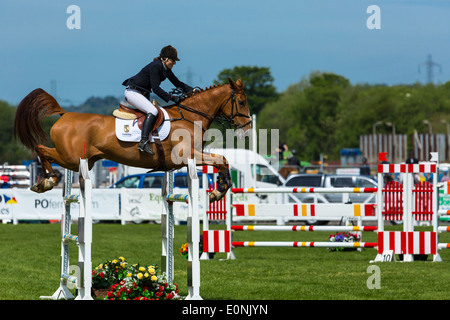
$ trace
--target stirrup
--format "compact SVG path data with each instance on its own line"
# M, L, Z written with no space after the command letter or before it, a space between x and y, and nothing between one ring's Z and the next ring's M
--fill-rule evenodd
M149 141L147 140L145 141L141 140L138 145L138 149L142 152L144 152L148 153L152 155L154 155L154 152L151 150Z

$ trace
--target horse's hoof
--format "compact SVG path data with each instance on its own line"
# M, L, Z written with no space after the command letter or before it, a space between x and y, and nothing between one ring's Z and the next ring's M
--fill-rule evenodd
M221 193L217 190L213 190L210 194L209 197L209 201L210 203L221 200L225 194L226 193Z
M30 190L35 192L38 193L43 193L43 191L41 185L37 184L33 185L35 186L30 187Z

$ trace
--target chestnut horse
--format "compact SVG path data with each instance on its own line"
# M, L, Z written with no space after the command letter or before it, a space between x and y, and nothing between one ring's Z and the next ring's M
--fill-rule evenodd
M136 142L127 142L119 141L115 133L115 117L96 114L67 112L62 109L54 98L42 89L35 89L22 100L16 111L14 130L15 136L29 149L36 152L40 159L45 177L30 189L36 192L41 193L51 189L59 182L51 163L55 163L72 171L78 171L80 158L87 158L90 170L98 159L107 159L126 165L151 169L159 168L160 160L154 143L151 144L154 155L138 151ZM197 165L212 165L218 169L218 187L210 196L210 201L220 200L231 186L231 181L228 161L222 156L203 152L204 143L203 136L215 118L227 121L243 134L251 128L251 120L243 83L240 79L235 82L229 79L229 83L208 88L192 94L184 99L179 105L164 107L172 120L169 137L161 141L165 159L165 171L187 166L187 160L193 152ZM49 132L54 148L44 146L48 137L40 123L46 116L61 115ZM172 137L175 130L177 135Z

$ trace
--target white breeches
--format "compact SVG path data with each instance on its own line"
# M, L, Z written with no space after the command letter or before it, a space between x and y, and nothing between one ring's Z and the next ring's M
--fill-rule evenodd
M140 93L135 90L131 89L126 89L124 94L125 98L126 101L135 107L142 111L146 113L150 113L156 116L158 112L155 106L145 97Z

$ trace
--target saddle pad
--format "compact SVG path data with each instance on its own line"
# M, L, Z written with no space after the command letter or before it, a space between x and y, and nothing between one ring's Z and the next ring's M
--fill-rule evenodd
M115 118L115 129L117 138L121 141L128 142L139 142L141 138L141 131L138 126L137 122L134 122L134 120L130 120ZM165 109L161 108L162 112L163 112L165 121L159 126L157 130L161 141L167 138L170 132L170 117ZM154 139L152 135L150 142L154 142Z

